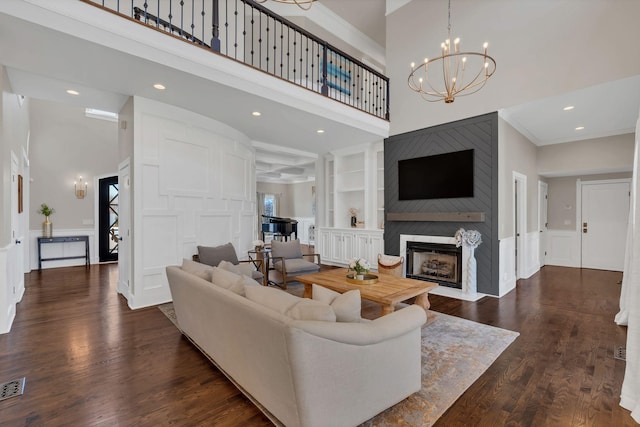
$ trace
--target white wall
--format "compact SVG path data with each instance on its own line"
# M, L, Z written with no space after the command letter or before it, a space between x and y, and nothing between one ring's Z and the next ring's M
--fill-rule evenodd
M552 230L567 230L574 231L578 229L576 222L577 180L586 181L631 178L632 172L625 172L623 173L593 175L583 175L564 177L547 178L548 188L548 228Z
M30 112L31 122L31 174L32 180L30 221L32 230L41 231L43 216L36 213L41 203L46 203L57 211L50 217L54 227L54 235L62 233L66 229L83 229L94 230L94 200L97 190L94 186L94 177L109 174L117 174L118 156L117 123L86 117L84 108L50 101L32 100ZM73 184L80 176L89 183L85 199L76 198Z
M415 0L387 16L387 74L392 81L391 100L392 117L391 128L392 135L490 112L527 102L634 75L640 70L640 55L628 53L636 52L640 31L637 19L640 14L640 2L633 0L592 0L588 1L564 0L515 1L509 0L456 0L451 3L452 37L460 37L462 50L480 51L484 41L489 41L489 53L497 62L496 73L479 93L466 97L459 97L451 104L425 102L419 95L409 90L406 83L412 62L418 63L426 57L434 57L440 53L440 43L447 37L447 2Z
M133 177L133 257L132 282L126 297L131 308L138 308L170 301L171 297L165 273L165 266L181 263L183 258L190 258L197 250L196 245L212 246L232 242L240 258L250 249L255 233L255 166L254 153L246 136L222 123L178 108L139 97L134 97L134 152L132 161Z
M634 134L623 134L614 136L543 146L538 148L538 170L541 175L554 176L570 176L619 172L631 172L633 168Z

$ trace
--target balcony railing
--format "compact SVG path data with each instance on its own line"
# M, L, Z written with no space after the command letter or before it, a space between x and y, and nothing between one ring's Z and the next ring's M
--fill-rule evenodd
M383 119L389 120L389 78L298 26L274 13L252 0L80 0L86 3L91 4L130 18L139 23L240 62Z

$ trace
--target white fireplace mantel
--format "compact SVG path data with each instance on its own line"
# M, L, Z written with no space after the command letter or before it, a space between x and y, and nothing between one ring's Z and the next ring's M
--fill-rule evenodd
M416 235L410 235L400 234L400 254L406 261L407 253L406 255L407 242L416 242L457 245L455 237L438 236ZM477 292L473 293L466 292L460 289L452 288L444 286L440 286L428 292L432 294L444 296L470 301L477 301L486 295ZM462 285L463 289L468 289L468 270L469 258L471 254L469 249L466 245L462 245ZM407 262L404 263L403 277L406 277L406 268Z

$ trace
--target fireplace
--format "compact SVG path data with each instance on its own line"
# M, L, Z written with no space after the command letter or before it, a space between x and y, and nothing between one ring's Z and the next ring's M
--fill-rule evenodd
M411 278L434 282L441 285L429 293L472 301L476 301L484 295L476 291L476 269L472 262L473 254L468 245L457 246L455 237L419 235L410 235L400 234L400 254L405 260L405 267L404 276ZM418 248L417 252L412 248ZM409 255L410 250L414 251Z
M451 244L409 241L406 245L406 277L416 279L436 282L441 285L455 288L462 289L462 248Z

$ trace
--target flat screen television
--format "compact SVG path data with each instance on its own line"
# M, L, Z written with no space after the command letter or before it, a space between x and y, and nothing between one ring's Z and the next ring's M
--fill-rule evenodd
M474 196L474 149L466 150L398 161L399 195L399 200L443 199L448 198L465 198Z

